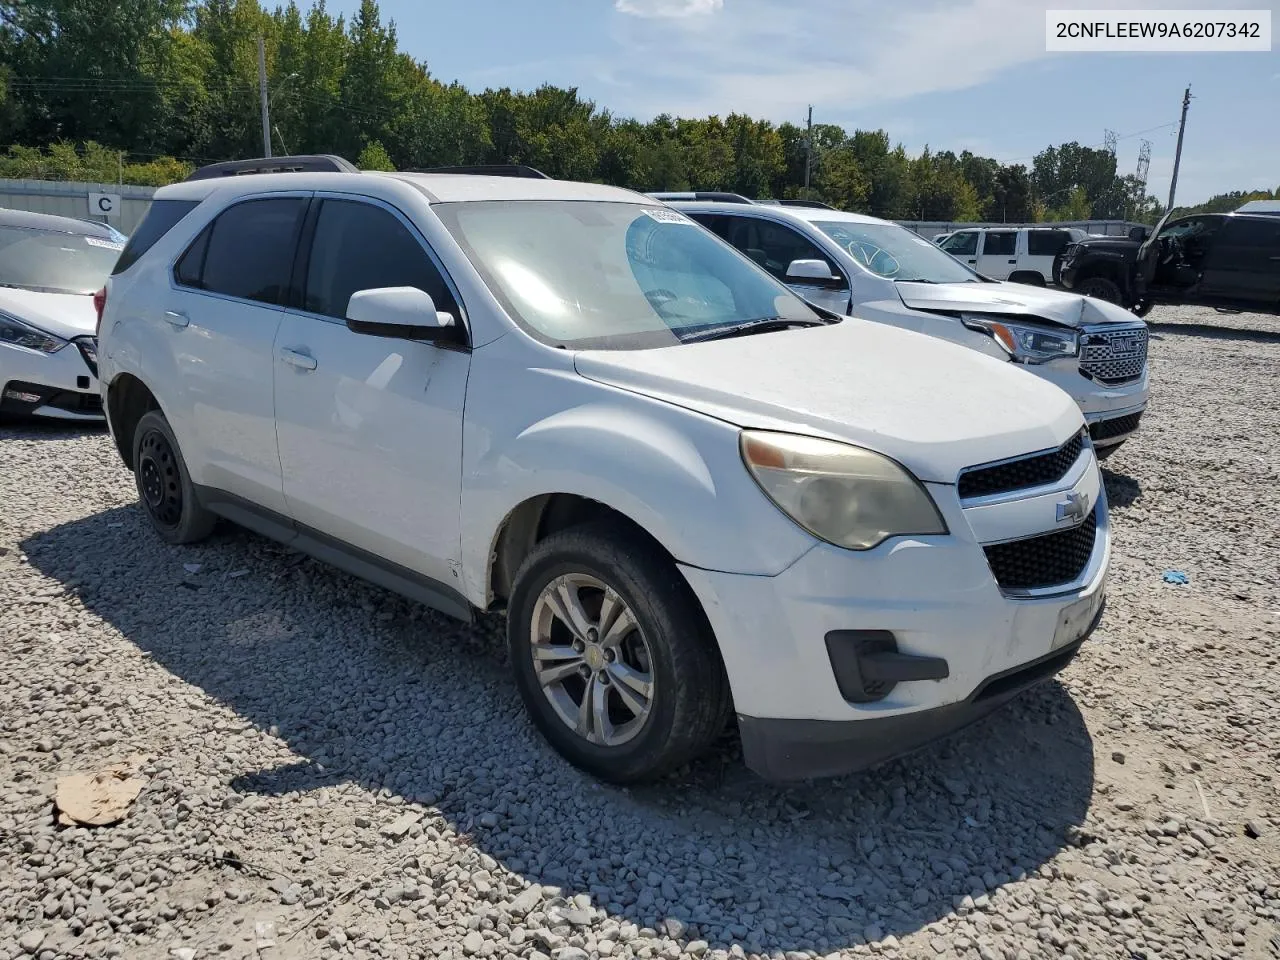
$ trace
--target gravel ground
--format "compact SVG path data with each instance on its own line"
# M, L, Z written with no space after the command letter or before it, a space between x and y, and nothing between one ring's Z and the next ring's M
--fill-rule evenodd
M228 531L195 548L167 548L149 532L126 473L103 433L5 427L0 441L0 957L519 957L526 958L881 955L930 958L1280 957L1280 670L1278 664L1280 493L1280 325L1274 320L1166 308L1152 313L1155 400L1142 433L1107 463L1116 539L1111 601L1103 627L1068 671L961 736L865 775L787 788L762 783L745 771L730 737L715 755L661 784L626 791L599 785L565 765L530 731L507 673L497 620L466 628L246 533ZM95 829L55 827L51 800L57 777L136 757L147 785L122 823ZM1186 587L1161 581L1169 567L1189 574Z

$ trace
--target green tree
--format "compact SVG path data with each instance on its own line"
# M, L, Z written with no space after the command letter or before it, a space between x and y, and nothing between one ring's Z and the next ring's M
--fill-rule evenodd
M393 171L397 169L380 141L372 141L367 143L360 153L356 164L359 169L373 171Z

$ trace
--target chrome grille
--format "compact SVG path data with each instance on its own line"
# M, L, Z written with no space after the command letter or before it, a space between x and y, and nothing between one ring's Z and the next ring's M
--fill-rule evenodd
M1080 371L1095 380L1110 385L1126 383L1140 378L1146 366L1149 334L1145 325L1115 329L1088 329L1082 335L1080 351Z

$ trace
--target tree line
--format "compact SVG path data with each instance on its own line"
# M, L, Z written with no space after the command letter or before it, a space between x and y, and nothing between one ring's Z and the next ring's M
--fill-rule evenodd
M661 115L648 122L617 116L568 88L470 90L432 77L427 66L400 51L394 22L383 22L376 0L364 0L350 21L328 12L322 0L304 14L293 1L269 11L252 0L0 0L0 144L12 145L0 157L0 175L160 184L180 179L196 164L262 155L256 41L265 38L274 153L337 153L370 170L461 164L523 163L558 178L599 181L640 190L726 190L757 198L812 198L846 209L896 219L1012 222L1087 218L1155 221L1161 206L1132 174L1119 175L1113 153L1074 142L1047 147L1028 165L932 148L912 157L884 131L816 124L809 152L804 127L740 115L683 118Z

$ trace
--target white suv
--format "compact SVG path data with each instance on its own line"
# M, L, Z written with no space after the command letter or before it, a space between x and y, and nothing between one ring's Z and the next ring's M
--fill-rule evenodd
M1109 553L1108 514L1099 470L1079 411L1063 391L978 353L905 331L817 312L748 260L678 212L625 189L544 179L463 175L296 172L195 180L161 189L108 285L100 326L100 361L110 428L156 532L171 544L198 540L221 516L460 618L504 608L515 680L536 726L569 761L614 782L651 777L695 757L736 714L749 766L769 777L785 778L846 772L903 752L974 719L1068 663L1101 615Z
M1080 228L1046 227L991 227L961 229L933 241L942 249L990 279L1005 280L1041 286L1059 281L1060 259L1068 245L1086 238L1088 234Z
M737 202L669 202L745 253L809 302L833 311L929 334L1016 364L1067 391L1083 410L1100 459L1110 454L1137 430L1150 395L1147 364L1148 332L1145 323L1121 307L1079 295L1020 284L993 282L944 253L933 243L892 222L829 209L773 206L744 200Z

